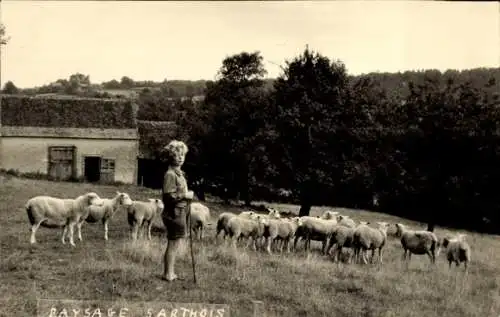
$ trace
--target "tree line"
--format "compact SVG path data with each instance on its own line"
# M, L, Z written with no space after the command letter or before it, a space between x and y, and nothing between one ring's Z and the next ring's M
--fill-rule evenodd
M256 200L293 202L301 205L300 214L307 215L313 205L329 205L372 209L425 221L432 227L436 224L460 226L494 232L500 222L500 196L496 194L495 185L500 181L498 120L500 101L500 68L480 68L468 70L425 70L394 73L373 73L356 76L349 75L343 61L333 60L306 48L303 53L286 62L279 77L267 80L262 55L258 52L245 52L224 58L215 81L201 81L193 93L205 95L202 102L179 98L186 94L188 81L179 81L167 88L167 83L138 82L126 77L99 86L136 89L139 108L138 120L175 121L180 128L178 138L185 140L190 148L186 163L187 176L197 187L198 196L203 197L205 192L219 195L226 200L239 199L248 204ZM88 76L76 74L54 86L76 91L93 86ZM180 90L174 94L170 87Z
M302 54L287 62L281 74L269 88L264 79L266 72L260 52L243 52L224 59L216 80L206 82L204 103L194 103L189 100L168 103L158 95L143 94L140 99L142 120L175 120L182 128L180 137L187 141L190 148L186 163L187 176L197 184L199 196L206 192L216 193L227 200L239 199L248 204L255 200L279 200L301 204L300 215L307 215L313 205L329 205L372 209L425 221L431 230L435 224L460 226L492 231L500 221L500 199L495 186L500 180L500 137L497 125L500 118L500 69L477 69L462 71L423 70L392 74L375 73L349 77L344 62L330 59L307 48Z

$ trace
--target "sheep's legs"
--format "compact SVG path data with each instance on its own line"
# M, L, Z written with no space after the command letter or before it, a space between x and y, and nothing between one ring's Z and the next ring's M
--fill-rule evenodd
M246 248L247 250L252 242L252 240L250 240L250 237L247 237L247 242L245 246L245 250Z
M133 225L131 234L132 236L132 240L137 240L138 236L139 227L139 223L136 221Z
M294 243L293 248L295 252L297 249L297 243L300 237L298 236L296 236L294 240Z
M266 250L268 254L269 254L273 253L271 251L271 247L272 239L271 237L267 237L267 241L266 241L267 243Z
M382 254L382 248L379 248L378 253L379 259L379 263L381 264L383 263Z
M31 232L30 243L32 244L36 243L36 236L35 238L36 232L40 226L42 222L46 220L47 219L43 219L36 224L31 227Z
M68 231L69 223L66 223L63 228L62 236L61 238L62 244L65 244L66 242L66 240L65 240L68 233Z
M334 262L340 263L340 259L342 251L342 246L337 245L336 250L334 250Z
M108 221L106 220L103 221L104 227L104 238L107 242L108 238Z
M148 224L148 240L151 240L151 234L152 222L151 220Z
M364 264L368 264L367 253L369 252L366 250L361 250L363 261Z
M256 251L257 251L257 243L258 239L256 238L251 239L253 240L253 250Z
M69 225L69 238L71 246L75 247L76 246L74 242L74 229L75 223L73 222L72 221Z
M427 251L427 254L431 262L431 264L435 264L435 258L431 252L429 251Z
M78 237L79 241L83 241L82 236L81 230L83 223L83 221L79 221L77 224Z

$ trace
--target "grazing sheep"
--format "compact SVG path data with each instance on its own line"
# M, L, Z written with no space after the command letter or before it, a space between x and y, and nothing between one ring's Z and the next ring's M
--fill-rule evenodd
M378 250L379 259L379 263L383 263L382 256L382 250L385 245L387 238L387 231L389 224L385 222L377 222L379 228L372 228L366 225L359 225L354 232L353 243L355 251L355 258L359 259L360 255L360 251L365 251L372 250L372 255L370 261L372 264L375 254L375 250L379 249ZM365 264L367 264L366 253L364 253L362 257Z
M232 217L237 216L243 217L249 219L255 215L256 215L256 213L252 211L248 211L246 212L242 212L239 214L235 214L231 212L224 212L220 214L217 221L216 238L218 238L221 232L224 232L223 239L225 240L226 237L229 233L227 225L228 222Z
M91 223L95 223L101 220L104 226L104 239L108 241L108 225L109 221L118 209L123 206L127 207L134 203L127 193L123 193L117 191L115 197L110 199L103 199L104 204L100 206L89 206L86 210L86 215L79 220L81 221L77 224L79 233L79 239L82 240L81 233L81 227L84 221Z
M73 236L74 230L74 226L79 220L85 216L85 210L88 206L97 205L102 205L103 203L102 199L94 192L90 192L73 199L64 199L47 196L37 196L29 199L25 205L25 207L31 226L31 234L30 243L32 244L36 243L36 232L40 226L49 227L47 220L50 220L61 223L64 227L62 235L62 243L65 244L65 238L69 228L69 237L71 246L75 246Z
M224 239L228 233L227 228L227 224L230 218L237 216L236 214L229 212L224 212L220 214L217 221L216 234L216 238L218 238L220 233L223 232L224 232L223 240Z
M260 223L261 215L253 215L252 217L248 218L240 216L230 218L228 222L227 228L229 234L232 239L232 243L233 247L236 247L236 240L239 238L247 238L248 240L246 247L247 249L251 241L250 240L251 237L253 240L253 249L257 251L257 240L262 237L264 230L264 226Z
M300 218L288 219L277 219L267 218L261 217L259 221L264 227L264 231L263 236L266 240L267 243L266 250L270 255L271 251L271 244L273 241L280 240L284 243L280 246L279 252L282 252L283 244L286 244L288 254L289 253L292 240L298 227L302 224Z
M157 199L148 199L148 202L142 201L133 201L132 204L127 207L128 218L128 222L131 227L131 234L133 240L137 240L138 232L142 226L143 235L148 237L148 240L151 240L151 230L153 222L154 217L161 214L164 208L163 200Z
M294 250L296 250L296 246L298 239L303 238L305 242L305 249L306 251L310 249L310 240L322 241L322 253L325 254L328 241L335 230L337 226L337 222L336 218L330 219L325 219L308 216L305 216L300 218L302 225L298 227L295 237L294 246Z
M191 208L190 215L191 225L191 229L200 240L203 238L203 228L210 224L210 211L208 207L198 202L192 202L190 208Z
M422 230L410 230L404 225L400 223L395 223L396 231L396 236L401 236L401 244L404 250L403 259L404 261L408 255L408 263L411 259L412 254L420 255L427 254L432 264L436 262L436 258L439 254L440 250L439 243L437 236L433 233L428 231Z
M342 248L353 248L354 244L353 245L354 235L356 228L348 227L339 225L335 231L330 239L329 244L325 253L329 254L332 247L336 244L336 248L334 256L334 262L338 261L342 252ZM352 259L350 255L348 262Z
M449 264L449 268L451 268L452 261L456 263L457 268L463 261L466 272L468 269L468 264L471 259L471 249L469 245L465 239L466 235L464 234L459 234L453 238L444 237L443 242L443 247L446 248L446 254L447 260Z

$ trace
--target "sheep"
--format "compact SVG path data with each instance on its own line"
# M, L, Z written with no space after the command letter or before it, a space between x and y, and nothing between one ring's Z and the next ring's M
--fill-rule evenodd
M450 270L452 262L455 262L457 268L463 261L465 270L466 272L468 269L468 264L471 259L471 249L469 245L465 239L466 235L464 234L459 234L453 238L449 238L447 237L443 238L442 246L446 249L446 255Z
M227 228L227 224L230 218L237 216L236 214L229 212L224 212L220 214L217 221L216 234L216 238L218 238L221 232L224 232L224 234L223 238L226 239L225 238L228 233Z
M247 212L242 212L238 215L230 212L224 212L219 215L217 222L216 234L216 238L219 237L220 233L224 231L223 239L225 240L226 235L229 234L227 224L229 220L230 219L235 216L241 216L239 217L250 218L257 214L256 213L252 211L245 211Z
M133 202L129 195L125 193L117 191L115 197L110 199L103 199L104 204L100 206L89 206L86 210L85 217L82 217L77 225L79 232L79 240L82 241L81 232L81 227L84 221L91 223L95 223L101 220L104 226L104 238L107 242L108 238L108 225L109 221L118 209L123 206L128 208Z
M387 238L387 231L389 224L385 222L377 222L379 228L372 228L366 225L359 225L356 229L354 233L353 239L353 243L355 250L355 256L357 260L360 255L360 251L365 251L372 250L372 255L370 261L372 264L375 254L375 250L379 249L378 250L379 256L379 263L383 263L382 256L382 250L386 242ZM362 256L364 264L367 264L366 253Z
M337 222L336 218L330 219L325 219L308 216L305 216L300 218L302 225L298 227L295 237L294 246L295 251L296 249L296 245L299 238L304 238L305 242L305 250L310 250L310 241L315 240L322 241L322 253L325 254L326 250L327 243L337 226Z
M248 247L250 243L250 238L254 239L253 240L253 249L257 251L257 241L263 234L264 230L264 226L260 223L261 215L254 215L249 218L243 216L239 216L230 218L227 225L228 233L232 239L232 243L233 247L236 247L236 240L241 237L244 238L248 238L248 241L246 247Z
M344 216L339 215L337 219L338 219L338 227L333 233L328 246L326 253L329 254L332 247L336 244L336 249L337 253L334 256L334 262L338 261L344 247L349 248L354 248L353 240L354 238L354 233L356 229L357 225L351 226L347 226L351 223L347 222L341 223L342 220L345 220ZM362 220L358 226L364 225L368 225L368 222ZM350 254L348 261L349 263L351 260L351 256Z
M338 215L337 218L338 225L341 226L352 228L356 228L356 224L354 220L347 216L342 215Z
M202 204L198 202L192 202L190 207L191 209L190 213L191 229L200 240L203 238L203 228L209 225L210 219L210 212L209 208Z
M133 201L131 205L127 206L128 222L131 228L131 234L133 240L137 240L138 232L142 226L144 237L147 233L148 240L151 240L151 231L153 220L155 216L161 214L164 208L163 200L157 199L148 199L148 201Z
M353 248L353 243L354 235L356 228L346 227L347 226L338 225L337 229L335 230L330 239L329 244L325 253L329 254L332 247L336 244L336 252L333 257L334 262L338 261L342 251L342 248L346 247L347 248ZM348 261L350 263L350 257Z
M267 218L261 217L259 221L264 227L264 231L263 236L266 240L267 243L266 250L271 255L271 243L276 240L280 240L286 245L288 254L290 251L291 242L293 238L298 227L302 224L301 219L297 217L293 219L277 219ZM283 244L282 244L278 252L282 252Z
M30 244L36 244L36 232L40 226L51 227L47 221L50 220L57 222L64 226L62 237L62 243L65 244L65 238L69 228L69 238L71 246L75 246L73 237L74 229L74 225L83 218L87 207L93 205L103 205L102 199L95 192L89 192L74 199L65 199L48 196L37 196L30 199L26 202L25 207L31 226L31 231Z
M428 231L422 230L410 230L406 228L406 226L400 223L395 223L396 231L396 236L401 236L401 244L404 249L403 260L406 260L408 253L408 263L411 259L412 254L420 255L427 254L432 264L436 262L436 258L439 254L440 250L439 242L437 236L433 233Z
M327 219L327 220L336 218L339 214L339 212L329 211L331 210L325 210L323 214L319 218L323 219Z

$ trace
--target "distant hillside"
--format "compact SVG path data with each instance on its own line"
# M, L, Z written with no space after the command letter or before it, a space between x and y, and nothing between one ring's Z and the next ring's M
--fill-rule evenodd
M167 80L162 82L146 81L136 81L124 76L120 81L113 80L99 84L90 83L89 77L81 74L72 74L68 80L60 79L46 86L24 89L19 89L16 93L31 95L49 94L62 95L76 95L84 97L111 98L138 98L141 92L160 90L164 91L166 96L171 98L203 96L207 80L198 80L194 81L184 80ZM474 87L486 87L494 92L500 92L500 68L477 68L463 71L451 70L442 73L436 70L409 71L396 73L372 73L354 76L350 76L351 80L369 79L387 91L396 98L403 98L408 92L408 85L410 81L416 84L423 78L421 74L425 72L432 74L441 81L456 80L463 82L470 81ZM271 90L275 79L265 79L265 88ZM10 82L10 87L14 84Z

